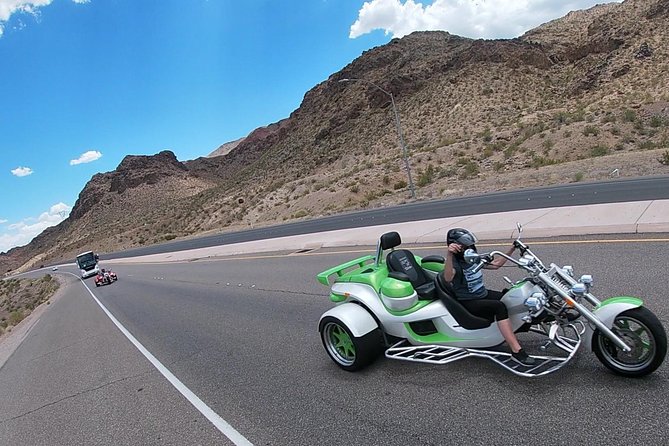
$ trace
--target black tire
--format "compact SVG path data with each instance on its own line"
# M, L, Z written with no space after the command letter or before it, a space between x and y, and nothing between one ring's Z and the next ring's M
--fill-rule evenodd
M639 307L624 312L616 316L612 330L629 345L633 345L632 352L625 353L597 329L593 335L592 349L601 363L617 374L628 377L643 377L655 371L661 364L665 357L667 349L667 340L664 328L656 316L649 310L643 307Z
M347 326L340 319L330 316L323 318L319 326L321 340L326 351L330 357L338 366L347 371L351 372L360 370L373 362L380 355L382 348L382 338L380 329L376 328L362 337L355 337Z

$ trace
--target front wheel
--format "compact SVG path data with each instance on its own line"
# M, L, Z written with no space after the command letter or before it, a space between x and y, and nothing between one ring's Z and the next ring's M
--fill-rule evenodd
M617 374L629 377L640 377L650 374L660 366L666 354L667 342L665 330L656 316L649 310L643 307L639 307L620 313L615 319L611 330L633 349L628 352L624 352L598 330L595 331L592 342L592 348L598 359L608 368Z
M339 319L331 316L327 316L321 321L319 329L324 347L331 359L341 368L348 371L356 371L361 369L368 365L375 360L380 353L382 345L381 331L377 328L366 334L360 337L354 336L346 325Z

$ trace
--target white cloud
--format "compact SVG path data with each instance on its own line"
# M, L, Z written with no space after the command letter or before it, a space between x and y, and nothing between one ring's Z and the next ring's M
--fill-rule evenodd
M5 223L9 221L5 219L4 219L0 219L0 224L4 224Z
M378 29L393 37L402 37L414 31L441 30L469 38L511 38L520 36L525 32L543 23L563 16L570 11L589 8L597 4L598 0L572 0L566 1L544 0L433 0L430 4L424 5L413 0L372 0L363 4L356 21L351 27L349 37L355 38Z
M37 16L39 12L39 8L50 5L53 0L0 0L0 37L2 36L5 23L9 20L12 15L16 13L24 13ZM75 3L80 4L88 3L90 0L71 0Z
M47 228L58 224L67 218L72 208L61 202L50 207L48 211L44 212L37 217L33 217L27 218L17 223L10 224L6 230L0 233L0 252L6 252L13 247L26 245L36 236L42 232Z
M70 161L70 165L76 165L84 163L89 163L94 161L102 157L102 153L98 151L91 150L84 153L79 156L79 158Z
M32 169L28 167L22 167L20 166L15 169L11 170L12 174L18 177L22 177L30 175L34 172L33 171Z

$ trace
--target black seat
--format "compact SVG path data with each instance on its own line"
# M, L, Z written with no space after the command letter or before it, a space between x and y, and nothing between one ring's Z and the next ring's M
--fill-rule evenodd
M406 274L410 282L421 300L431 300L436 298L435 291L435 284L433 278L426 273L421 266L417 263L413 254L407 250L395 250L386 255L386 264L390 272L398 272Z
M482 317L476 316L471 313L454 297L455 295L451 286L444 278L441 273L434 279L436 295L442 302L449 312L460 325L463 328L472 330L485 328L491 325L492 321Z

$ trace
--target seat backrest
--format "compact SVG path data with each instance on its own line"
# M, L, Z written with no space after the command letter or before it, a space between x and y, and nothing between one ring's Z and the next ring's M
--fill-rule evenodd
M413 287L416 288L430 281L431 279L417 262L413 254L407 250L394 250L386 255L386 264L390 272L391 271L396 271L406 273Z
M398 232L393 231L393 232L384 233L380 238L380 245L382 250L393 249L401 244L401 238Z
M492 321L472 314L457 300L450 284L444 279L443 274L438 274L435 279L435 289L438 297L452 316L463 328L472 330L485 328L491 325Z

